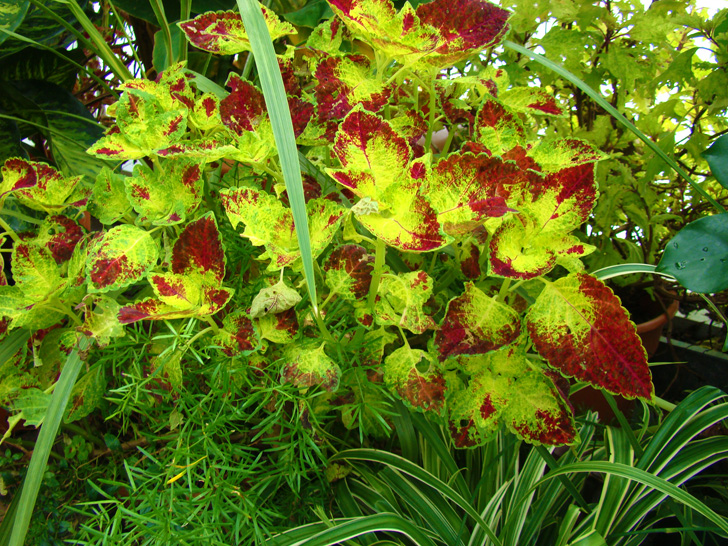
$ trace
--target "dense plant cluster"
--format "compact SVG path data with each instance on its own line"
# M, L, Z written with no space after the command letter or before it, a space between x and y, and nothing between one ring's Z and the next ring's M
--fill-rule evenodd
M657 214L669 217L674 204L638 217L629 215L637 199L656 200L661 166L627 164L633 142L593 106L571 111L570 100L586 99L545 71L533 71L500 48L507 35L526 43L535 12L517 5L513 12L481 0L440 0L396 7L390 0L315 1L283 19L268 7L256 19L276 43L275 66L252 68L252 51L260 54L242 4L240 12L199 10L184 2L177 26L169 24L161 2L150 3L162 28L154 38L154 78L132 77L120 52L129 27L120 22L103 36L74 0L68 16L86 22L81 40L113 70L118 86L95 64L84 92L107 124L102 136L96 125L72 146L56 136L30 135L41 147L14 145L3 151L0 227L8 251L0 255L0 404L12 413L3 439L12 438L14 427L47 424L54 412L67 431L71 457L121 457L127 449L139 456L97 483L91 478L93 508L77 508L86 525L83 540L264 540L288 517L293 525L310 519L307 503L323 505L335 484L355 468L370 493L342 494L341 513L353 518L367 497L383 502L365 470L342 462L364 459L407 472L399 459L351 453L328 459L336 451L364 444L427 460L412 444L417 434L444 460L458 496L474 493L457 479L456 447L487 454L496 444L512 451L521 439L534 446L526 466L535 485L546 466L555 467L552 446L572 445L565 465L582 459L608 459L629 469L637 452L641 471L661 476L659 495L636 488L628 489L638 507L633 520L613 503L611 516L588 515L576 526L576 511L563 533L630 533L677 486L706 466L687 458L684 472L671 475L659 455L662 440L609 431L610 450L586 448L595 433L593 420L578 421L568 400L570 385L579 382L650 404L656 400L646 355L629 315L610 288L588 270L617 261L633 236L638 240L670 235L651 231ZM612 106L632 108L616 83L630 87L638 78L622 69L619 23L608 19L603 36L586 29L585 15L574 6L578 28L561 32L597 51L591 78L614 79ZM505 523L484 522L485 506L461 507L477 524L469 531L496 544L518 539ZM280 110L288 109L302 183L290 179L280 139ZM723 419L718 411L683 432L681 447ZM225 75L208 73L211 60L231 56L248 60ZM665 82L677 82L661 74L653 87L628 96L634 102L654 100ZM281 78L286 97L273 98L263 83L267 69ZM692 100L715 107L714 83L702 83ZM571 481L558 494L569 495L583 513L592 513ZM724 531L719 516L691 497L686 502ZM698 413L723 395L713 391L690 401ZM451 544L454 512L435 516L450 522L436 532ZM581 75L580 48L569 49L566 66ZM627 237L614 243L618 224L628 215ZM557 26L539 40L548 55ZM654 261L659 244L637 260ZM694 114L693 133L701 133L701 114ZM677 416L664 427L683 431ZM422 480L441 493L445 482ZM714 462L723 443L702 460ZM529 542L541 527L530 521ZM674 199L693 199L688 189Z

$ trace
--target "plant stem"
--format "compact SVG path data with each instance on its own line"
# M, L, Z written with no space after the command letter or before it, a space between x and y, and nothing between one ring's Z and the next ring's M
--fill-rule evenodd
M677 406L659 397L655 396L653 400L655 406L668 412L673 411Z
M502 302L504 301L508 293L511 282L511 278L505 278L501 286L497 297L497 301Z
M429 117L427 134L424 148L426 153L430 151L432 139L434 128L436 113L436 98L435 83L436 79L433 77L430 87Z
M194 336L191 340L187 342L187 345L190 345L192 341L198 338L204 333L205 333L211 329L215 334L219 334L220 330L219 326L214 321L211 316L199 317L210 325L210 329L203 330Z
M15 211L6 209L2 211L3 216L4 215L13 217L23 221L37 225L42 225L43 221L36 218L31 217L22 213Z
M327 328L320 313L320 309L318 313L313 307L311 310L319 330L325 340L331 343L336 344L337 342L330 333Z
M382 274L385 260L386 250L386 245L381 239L377 238L375 249L375 257L374 270L367 301L367 305L370 310L374 307L375 300Z
M2 227L4 231L8 234L15 244L19 244L21 241L19 237L11 227L0 217L0 227Z

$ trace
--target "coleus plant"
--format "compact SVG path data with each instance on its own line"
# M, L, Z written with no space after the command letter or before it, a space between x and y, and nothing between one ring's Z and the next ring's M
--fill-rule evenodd
M503 425L529 443L570 444L578 440L567 395L569 377L627 397L650 401L654 394L644 349L620 301L604 283L585 272L580 258L594 249L583 242L578 229L588 219L598 197L593 168L602 155L584 141L546 136L539 128L547 117L567 115L545 89L511 87L505 66L483 63L478 54L497 45L508 30L508 12L483 0L440 0L397 11L390 0L328 0L335 17L320 24L299 47L287 47L278 57L302 162L307 166L305 184L312 253L325 289L315 317L301 289L302 259L262 92L251 82L231 73L226 90L206 85L182 64L170 66L155 81L132 80L122 84L120 100L109 111L117 120L88 152L107 160L135 162L132 173L104 168L93 182L66 176L41 163L13 158L2 167L1 201L4 213L32 221L37 229L17 233L3 220L3 228L14 243L10 259L12 282L0 277L0 314L4 331L22 328L32 331L30 361L18 357L4 366L1 399L22 411L23 389L45 387L38 371L51 342L66 352L78 335L91 336L101 349L131 323L179 320L199 323L196 339L218 349L221 358L248 359L254 368L273 367L281 381L328 393L316 403L317 411L340 411L345 426L357 426L350 405L381 406L381 384L408 406L448 425L457 447L478 445ZM238 54L252 49L238 13L216 11L179 24L192 45L214 54ZM245 265L228 260L234 230L257 249ZM273 40L295 33L296 29L262 8ZM103 226L91 231L78 222L85 211ZM86 409L72 414L75 419L94 409L89 397L77 392ZM376 434L375 418L365 410L360 418ZM433 142L436 131L447 133L444 142Z

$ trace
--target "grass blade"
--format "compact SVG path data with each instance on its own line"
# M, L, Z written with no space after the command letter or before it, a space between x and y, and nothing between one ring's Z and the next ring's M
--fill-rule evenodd
M313 306L314 314L318 317L317 297L306 209L298 155L292 122L282 78L273 46L259 3L255 0L237 0L241 16L250 41L268 112L270 117L294 222L310 298Z
M87 349L88 345L88 339L84 337L79 342L66 361L54 390L43 425L41 427L38 437L27 471L23 485L10 540L10 546L23 546L48 459L73 388L82 366L82 362L79 353Z
M617 110L596 91L580 79L560 65L524 47L509 40L504 40L504 46L530 58L564 78L575 85L621 124L646 144L649 148L672 168L676 173L690 184L692 188L713 205L717 211L723 213L726 209L690 178L688 174L671 158L651 140Z

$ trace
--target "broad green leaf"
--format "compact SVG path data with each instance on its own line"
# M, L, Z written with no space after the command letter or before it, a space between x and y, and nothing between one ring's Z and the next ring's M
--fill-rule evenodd
M2 0L0 3L0 45L10 36L6 31L15 31L21 24L28 10L30 2L27 0Z
M191 44L206 51L221 55L230 55L252 50L249 39L239 14L232 11L217 11L203 14L191 20L179 23ZM280 21L274 12L266 8L262 9L272 41L289 34L296 34L295 27L288 23Z
M65 422L69 423L83 418L89 415L102 402L106 387L106 379L104 375L104 371L101 366L97 366L80 378L75 385L71 393L65 416Z
M404 346L390 353L385 359L383 368L385 385L396 394L409 406L420 411L426 411L440 414L444 409L445 403L446 381L434 358L424 351Z
M485 355L459 357L458 364L473 374L466 388L449 388L448 403L450 430L457 446L464 447L483 444L503 424L520 437L531 443L538 444L558 445L574 443L576 432L571 411L551 379L541 369L530 362L522 348L514 347L490 352Z
M464 293L448 302L446 312L440 327L435 334L434 341L441 359L462 354L480 354L495 350L514 341L521 334L520 318L517 312L507 305L485 294L472 283L466 283Z
M93 190L93 196L88 205L89 212L97 218L102 224L109 225L114 223L131 211L131 204L127 197L125 189L125 176L115 173L110 169L105 167L98 174L96 178Z
M52 395L35 388L22 389L20 395L12 402L12 410L19 412L19 414L14 416L15 419L22 418L27 425L38 427L42 424L46 416Z
M334 14L325 0L315 0L308 3L296 11L286 13L282 16L289 22L297 26L303 26L313 28L322 20L329 20Z
M708 162L711 172L716 179L724 188L728 188L728 135L723 135L717 139L710 147L701 154Z
M62 51L31 47L27 47L22 51L4 59L0 68L0 78L4 80L44 80L55 84L71 92L77 80L79 71L86 58L81 48L68 51Z
M281 362L281 382L288 382L300 387L306 388L318 385L332 393L338 389L341 373L339 366L324 352L324 345L317 342L305 342L301 344L290 345L285 349Z
M432 294L433 280L423 271L415 271L407 274L383 276L378 289L374 312L375 320L379 325L393 325L407 329L416 334L420 334L436 327L434 320L424 312L423 307Z
M668 274L676 278L681 285L695 292L706 293L716 293L728 288L728 270L725 265L728 261L728 214L724 213L698 219L688 224L668 243L657 267L658 272Z
M578 273L569 275L554 282L548 282L526 314L526 323L530 337L541 356L552 366L566 376L573 377L613 393L630 398L638 397L650 401L655 395L644 349L626 310L621 307L619 300L605 284L586 274Z
M0 163L4 163L7 160L16 157L28 159L28 155L21 144L22 138L17 122L0 117ZM4 113L0 108L0 115ZM2 192L0 192L0 199L2 196Z
M279 282L272 286L262 289L254 298L248 313L250 318L255 319L267 314L276 314L287 310L293 307L303 299L296 290L290 287L281 279Z
M112 337L121 337L125 335L124 329L117 316L120 309L121 305L112 298L102 295L95 298L95 304L93 310L87 310L85 314L85 320L80 330L87 336L94 339L99 347L102 348L108 345Z
M300 251L294 229L291 209L287 208L275 197L267 193L248 187L220 191L222 203L233 226L243 223L246 227L242 235L248 238L254 246L265 246L265 252L260 255L260 259L271 259L268 271L277 271L284 267L300 268ZM311 252L314 259L327 247L337 230L345 210L334 202L326 199L313 199L306 204L311 230Z
M13 277L17 288L21 289L25 297L35 302L41 302L47 297L61 290L67 281L62 278L60 269L50 250L44 246L22 242L15 245L13 249L11 261Z
M90 293L104 292L128 286L144 278L156 264L159 257L159 252L157 244L147 231L130 225L121 225L113 228L93 241L88 256L86 266L86 273Z
M6 105L5 109L17 117L34 121L42 126L41 130L51 150L56 167L66 176L86 176L93 180L101 168L109 164L97 158L89 157L85 150L103 135L103 129L84 105L69 91L51 82L40 80L25 80L3 83L3 89L5 93L11 92L12 108ZM38 127L34 125L31 133L38 132ZM17 101L17 96L22 97L22 101Z
M124 180L128 200L139 215L137 220L139 224L150 223L154 225L171 225L181 223L197 208L201 200L203 191L203 181L201 165L199 163L183 159L170 160L158 163L160 168L153 170L143 163L135 164L133 177L128 177Z
M363 300L368 294L374 267L374 257L368 254L365 248L352 244L337 246L328 256L324 262L323 267L325 274L325 283L333 293L342 298L350 301Z

